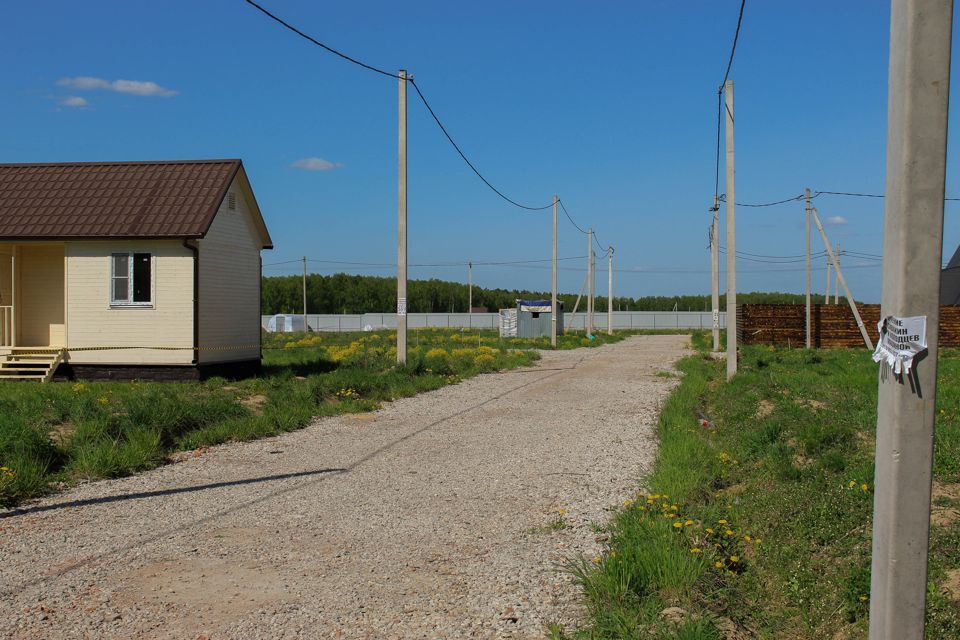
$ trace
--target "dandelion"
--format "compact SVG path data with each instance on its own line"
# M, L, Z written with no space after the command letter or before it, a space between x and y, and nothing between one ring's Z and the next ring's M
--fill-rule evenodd
M724 525L728 524L728 521L725 519L722 519L718 520L718 522L719 524Z
M73 392L78 393L82 392L86 389L86 385L83 383L78 383L75 383L72 387Z
M690 526L694 524L694 521L689 519L684 522L684 526Z
M700 552L702 551L700 548L696 547L695 547L691 549L691 553L696 554L702 553Z
M670 508L673 511L678 511L678 506L674 504L675 505L671 505Z
M746 535L745 534L744 539L746 542L751 542L752 539L750 535Z
M706 528L705 530L708 535L712 535L714 532L715 531L711 528Z
M567 511L565 508L560 508L559 507L558 512L561 517L566 515Z
M866 483L864 483L860 485L860 487L863 492L867 492L869 487L868 486Z
M756 538L754 541L755 545L760 545L761 543L762 542L760 538Z
M677 529L679 529L683 526L681 522L679 521L675 521L672 526Z
M853 488L855 487L857 483L856 480L850 480L848 484L848 488Z
M729 537L734 535L734 532L731 530L730 529L726 529L725 531L725 535Z
M105 405L109 403L109 401L106 396L102 396L98 398L98 402L102 405Z
M713 564L716 569L720 569L723 567L723 563L721 561L717 561Z
M601 560L602 562L602 557L599 555L598 555L593 558L593 563L596 564L600 564Z
M863 595L859 596L859 601L862 602L866 602L868 599L868 597L866 596Z
M633 501L628 499L626 500L624 500L623 505L626 507L630 507L633 503Z
M731 555L730 557L730 561L734 563L738 562L739 560L739 556L735 555Z

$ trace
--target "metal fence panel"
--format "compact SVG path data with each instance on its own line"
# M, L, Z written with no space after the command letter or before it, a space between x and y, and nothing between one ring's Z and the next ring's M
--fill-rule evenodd
M700 329L709 330L712 326L712 314L708 312L660 312L618 311L613 313L613 325L615 329ZM372 329L396 329L396 315L391 313L369 313L365 314L307 314L308 326L315 331L362 331L368 326ZM429 314L408 314L408 328L464 328L497 329L499 325L499 313L433 313ZM586 317L584 313L565 313L563 323L567 330L581 331L585 329ZM597 312L595 316L596 329L605 331L607 324L607 312ZM719 315L721 329L726 327L726 314L722 311ZM261 316L261 325L265 329L270 316Z

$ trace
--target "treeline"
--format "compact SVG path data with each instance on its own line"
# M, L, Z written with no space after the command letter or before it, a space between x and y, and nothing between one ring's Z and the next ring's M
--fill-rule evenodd
M328 276L312 274L307 276L307 313L322 314L392 313L396 308L396 278L342 274ZM408 312L415 313L467 312L468 308L468 286L462 283L430 279L408 281ZM301 276L275 276L262 279L262 313L269 315L277 313L303 313L303 282ZM614 297L614 310L651 311L710 311L710 295L682 295L680 296ZM491 311L515 306L515 299L550 299L550 292L521 290L491 289L473 286L473 306L486 308ZM775 292L738 293L738 302L768 304L803 303L805 295ZM573 310L576 294L559 294L567 311ZM607 307L606 297L597 296L596 309L604 312ZM813 297L815 303L823 302L823 295ZM721 310L725 309L725 296L721 296ZM585 299L580 302L580 310L585 310Z

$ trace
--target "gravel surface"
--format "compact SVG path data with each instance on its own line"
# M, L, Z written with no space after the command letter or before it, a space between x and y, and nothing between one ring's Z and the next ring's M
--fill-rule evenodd
M576 555L594 556L603 544L596 530L637 487L637 478L653 462L655 413L677 380L658 376L686 352L686 336L641 336L598 348L546 353L534 368L477 377L437 391L393 402L374 413L323 419L303 430L254 442L228 444L134 477L89 483L15 511L0 512L0 637L29 638L518 638L543 637L548 622L573 623L583 615L582 598L563 564ZM564 528L551 527L564 508Z

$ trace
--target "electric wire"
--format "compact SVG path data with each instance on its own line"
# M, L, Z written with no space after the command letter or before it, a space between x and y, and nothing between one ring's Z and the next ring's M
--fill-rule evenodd
M557 201L563 212L572 225L579 231L584 234L588 234L588 232L579 226L574 220L567 210L562 199Z
M520 203L506 195L492 184L476 167L467 157L460 147L454 140L433 109L415 81L412 77L408 79L422 102L444 135L470 169L495 193L503 199L513 205L519 208L530 211L540 211L553 207L553 202L543 206L531 206Z
M729 77L733 62L742 22L745 5L746 0L741 0L737 23L726 70L723 79L718 88L717 120L716 153L715 176L715 201L719 194L719 175L720 153L721 123L724 104L722 98L724 86Z
M268 17L299 36L335 55L343 59L368 70L393 78L400 79L399 75L378 68L360 61L337 50L317 40L290 24L283 20L252 0L244 0L248 4L252 6Z

